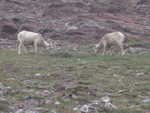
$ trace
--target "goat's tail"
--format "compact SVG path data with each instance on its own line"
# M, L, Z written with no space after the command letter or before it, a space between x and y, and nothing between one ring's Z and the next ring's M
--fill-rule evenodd
M17 49L19 44L20 35L18 33L17 35L16 46L15 48Z

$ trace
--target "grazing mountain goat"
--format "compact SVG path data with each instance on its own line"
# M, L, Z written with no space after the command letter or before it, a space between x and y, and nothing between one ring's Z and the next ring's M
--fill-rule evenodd
M35 53L37 53L38 47L39 46L41 46L39 45L46 47L44 48L49 49L50 45L47 41L45 41L41 34L27 31L22 31L18 33L17 37L18 43L19 41L18 50L18 54L21 54L21 48L24 48L24 50L27 54L27 48L26 50L25 44L33 44Z
M95 45L95 53L99 53L98 52L100 48L101 44L103 44L103 54L105 54L106 48L107 45L110 44L114 44L118 45L121 50L121 55L124 55L125 54L124 47L125 35L123 33L119 32L114 32L106 34L101 38L101 39L98 44Z

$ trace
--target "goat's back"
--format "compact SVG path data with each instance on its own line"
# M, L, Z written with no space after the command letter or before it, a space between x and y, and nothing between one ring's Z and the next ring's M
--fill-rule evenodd
M125 38L125 35L123 33L119 32L111 32L113 33L109 33L105 35L104 36L102 39L102 40L106 40L106 41L111 43L114 42L124 42Z
M27 41L28 42L36 40L36 39L41 40L41 36L42 38L41 34L28 31L22 31L18 33L18 37L17 37L19 41Z

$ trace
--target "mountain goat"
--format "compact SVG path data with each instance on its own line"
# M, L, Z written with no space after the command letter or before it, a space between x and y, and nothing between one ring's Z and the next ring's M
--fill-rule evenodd
M36 54L38 50L38 46L41 46L39 45L46 47L44 48L49 49L50 45L47 41L45 41L41 34L28 31L22 31L18 33L17 37L18 43L19 41L18 50L18 54L21 54L21 49L22 47L27 54L27 48L26 50L25 44L32 44L34 47L34 51Z
M99 53L98 52L102 43L103 47L103 54L105 54L106 48L107 45L108 47L108 44L116 44L118 47L119 45L119 47L121 50L121 55L124 55L125 54L124 47L125 35L123 33L119 32L114 32L106 34L101 38L101 39L98 44L95 45L95 53Z

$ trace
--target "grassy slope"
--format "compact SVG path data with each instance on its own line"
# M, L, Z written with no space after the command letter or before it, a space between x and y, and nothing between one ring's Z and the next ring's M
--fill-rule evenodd
M146 109L150 109L150 105L146 105L138 107L128 108L132 105L140 105L142 98L139 97L139 95L144 96L149 96L150 90L150 76L149 78L150 70L150 59L149 61L150 56L149 54L140 56L138 55L126 55L122 57L118 55L112 55L114 56L107 55L103 56L103 55L79 54L74 57L69 57L67 58L59 56L44 54L40 54L36 55L32 54L18 56L15 51L1 50L0 53L0 80L5 86L9 86L15 89L21 89L27 86L33 86L30 88L37 90L41 87L41 90L45 86L50 86L46 89L51 89L56 82L64 82L59 78L52 75L59 73L63 73L68 74L75 78L77 82L82 82L83 84L87 84L93 87L97 87L99 89L96 93L97 97L107 95L111 96L114 104L118 106L121 110L117 113L138 113L137 110L141 112ZM28 93L23 93L19 91L16 93L11 93L4 96L8 99L10 104L16 103L20 103L25 96L32 95ZM95 97L84 94L84 96L81 96L80 99L85 100L88 98L93 100ZM33 76L37 73L40 73L44 75L50 75L42 78ZM35 84L26 84L22 81L31 80L35 82ZM11 78L17 78L15 79L9 79ZM120 90L123 93L119 93ZM66 107L67 109L67 104Z

